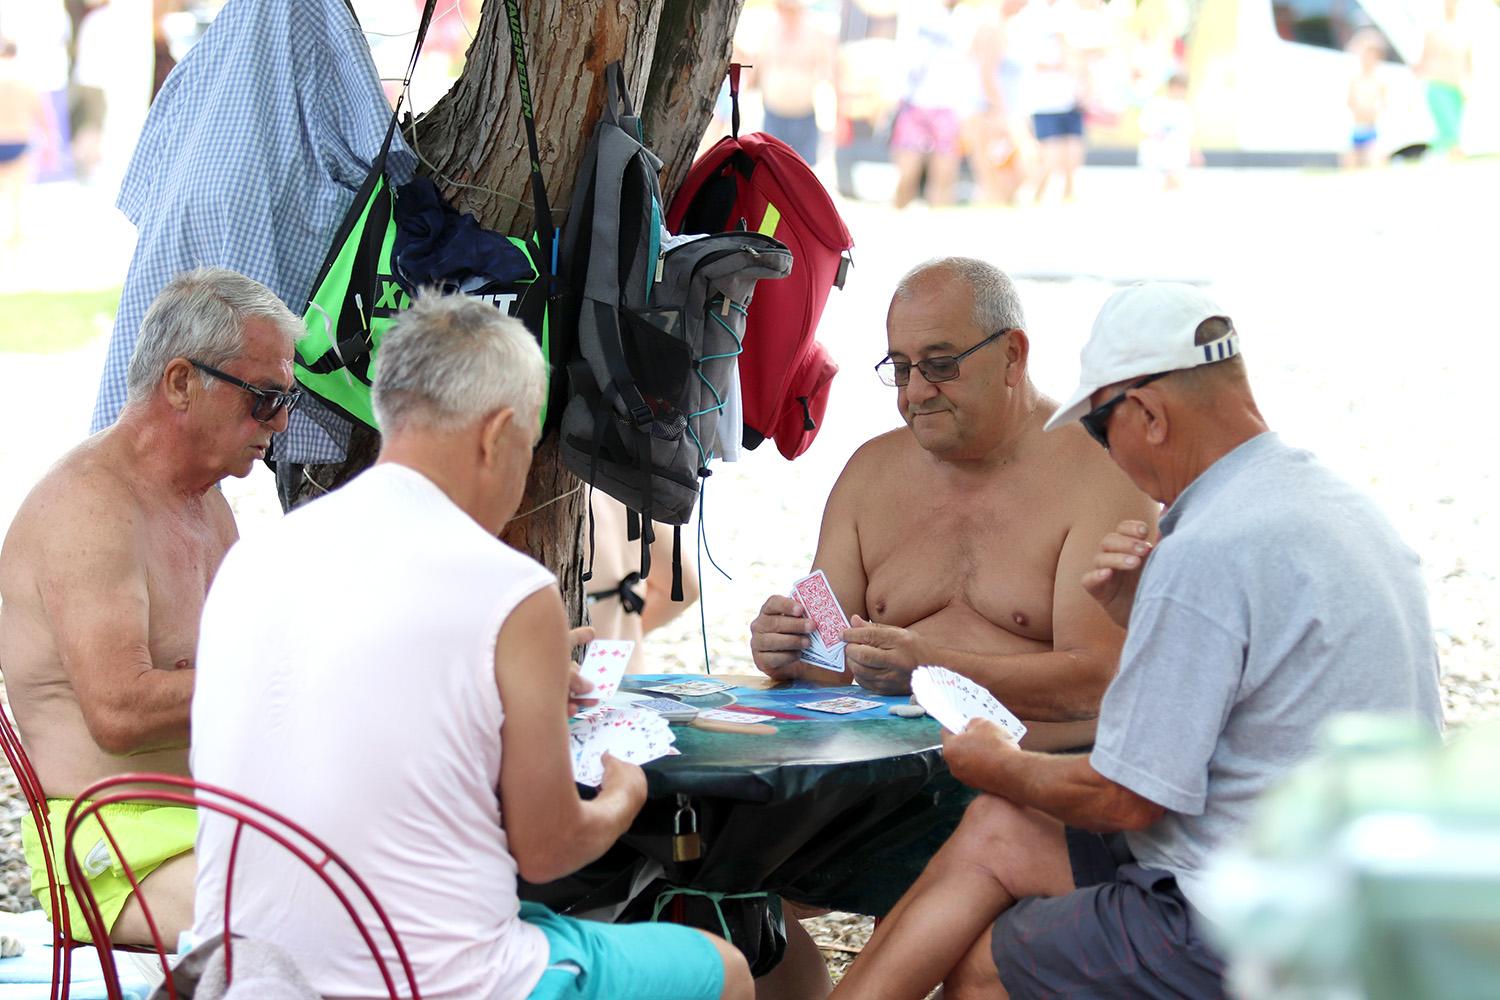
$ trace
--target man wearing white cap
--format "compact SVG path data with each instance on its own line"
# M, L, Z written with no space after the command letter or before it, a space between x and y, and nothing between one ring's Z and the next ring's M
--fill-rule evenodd
M1080 385L1048 423L1049 430L1079 420L1135 483L1167 506L1155 546L1141 523L1126 521L1104 539L1082 585L1128 632L1117 676L1103 698L1095 746L1089 755L1059 756L1022 752L994 726L978 720L944 744L952 773L982 791L955 834L885 922L840 987L859 998L921 997L941 979L948 997L1098 996L1222 996L1221 963L1203 939L1201 872L1212 852L1242 835L1259 794L1312 752L1324 720L1343 711L1402 715L1441 728L1437 664L1417 558L1369 500L1269 430L1252 396L1233 323L1207 295L1187 285L1147 284L1120 290L1105 305L1082 352Z

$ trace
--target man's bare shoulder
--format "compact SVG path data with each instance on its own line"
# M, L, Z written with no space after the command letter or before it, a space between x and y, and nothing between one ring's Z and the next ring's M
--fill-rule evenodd
M920 451L910 431L903 426L881 434L862 444L850 458L840 478L841 485L847 482L866 486L886 476L899 475L901 467Z
M93 437L63 455L36 484L19 507L7 538L7 549L13 544L29 549L44 545L54 557L60 544L69 550L100 545L113 549L129 545L143 516L140 501L127 478L111 459L99 436Z
M1078 424L1074 423L1042 435L1047 448L1047 465L1058 478L1057 491L1066 507L1079 513L1092 510L1119 511L1117 520L1130 517L1147 519L1154 522L1159 505L1137 488L1104 450Z

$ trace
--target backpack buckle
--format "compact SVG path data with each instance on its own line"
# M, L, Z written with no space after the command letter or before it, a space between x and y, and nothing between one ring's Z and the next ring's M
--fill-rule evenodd
M634 427L638 430L643 430L655 420L655 415L650 406L643 401L638 404L628 408Z

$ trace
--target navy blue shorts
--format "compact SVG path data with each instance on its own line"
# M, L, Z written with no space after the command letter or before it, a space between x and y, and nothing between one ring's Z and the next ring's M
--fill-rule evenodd
M1081 137L1085 131L1081 109L1075 108L1065 112L1055 113L1033 113L1033 125L1036 138L1040 141L1056 138Z
M1102 835L1067 828L1067 842L1077 890L1065 896L1023 898L994 924L992 951L1003 985L1013 1000L1032 998L1212 998L1225 996L1221 961L1200 937L1173 874L1136 865L1121 834Z
M786 143L805 161L810 165L816 162L820 136L815 115L810 113L802 116L783 116L769 110L764 111L763 130Z

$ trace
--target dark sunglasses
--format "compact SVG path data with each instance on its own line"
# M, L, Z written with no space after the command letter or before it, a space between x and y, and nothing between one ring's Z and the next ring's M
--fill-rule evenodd
M283 410L290 412L297 406L302 396L302 391L299 387L288 390L273 390L256 386L227 373L197 361L188 359L192 366L207 375L242 389L255 397L251 409L251 416L258 421L264 423L274 420Z
M959 362L976 351L1012 331L1008 329L995 332L972 347L955 356L940 356L923 359L917 362L899 361L888 356L875 366L876 373L884 384L895 387L903 387L909 384L911 371L914 366L928 383L951 381L959 377Z
M1147 376L1131 384L1115 396L1080 417L1080 422L1091 437L1109 451L1108 432L1108 423L1112 410L1125 399L1128 392L1146 385L1171 373L1167 371Z

